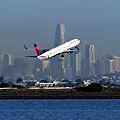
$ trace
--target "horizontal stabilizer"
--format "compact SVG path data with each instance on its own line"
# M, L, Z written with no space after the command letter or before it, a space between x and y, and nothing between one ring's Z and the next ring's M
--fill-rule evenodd
M26 57L37 58L37 56L24 56Z

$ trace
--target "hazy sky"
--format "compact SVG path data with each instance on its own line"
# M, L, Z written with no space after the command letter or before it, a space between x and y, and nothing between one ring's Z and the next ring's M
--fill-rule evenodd
M0 0L0 53L4 52L12 54L15 57L21 57L25 55L33 55L35 52L26 51L23 47L23 43L30 47L33 47L33 43L37 43L41 48L50 48L54 46L56 25L61 22L65 23L66 33L66 40L69 40L73 38L80 38L81 42L80 48L83 48L84 42L86 40L88 44L94 44L97 54L99 54L101 48L104 55L109 54L113 54L120 55L120 0Z

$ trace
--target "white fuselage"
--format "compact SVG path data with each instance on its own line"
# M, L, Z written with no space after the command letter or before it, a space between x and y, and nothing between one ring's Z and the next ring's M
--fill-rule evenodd
M64 53L68 51L72 48L77 46L80 42L80 40L76 39L72 39L74 40L71 40L67 42L65 42L65 43L54 48L36 57L40 60L42 60L50 58L59 54L60 54Z

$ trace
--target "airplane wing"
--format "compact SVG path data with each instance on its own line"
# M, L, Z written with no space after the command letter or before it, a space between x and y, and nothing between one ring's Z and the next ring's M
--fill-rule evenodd
M70 53L70 54L74 52L80 52L77 50L69 50L62 52L55 55L54 56L54 57L61 54L61 55Z
M77 50L66 50L68 51L64 51L59 54L71 53L76 52L80 52Z

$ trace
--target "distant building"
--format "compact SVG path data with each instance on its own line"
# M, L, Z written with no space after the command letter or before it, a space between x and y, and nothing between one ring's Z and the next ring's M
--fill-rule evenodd
M81 76L81 50L80 52L76 54L76 76Z
M81 78L85 78L86 76L86 65L85 58L81 58Z
M119 56L109 55L108 55L106 59L106 63L105 61L106 67L105 65L106 69L106 73L111 73L112 72L119 71L120 69L120 57Z
M1 77L2 67L2 54L0 54L0 75Z
M96 75L101 75L105 73L105 64L104 60L97 60L95 64L95 71Z
M65 78L69 80L71 80L73 76L73 73L72 75L73 71L73 70L71 66L71 55L69 54L68 53L65 57Z
M85 42L85 60L86 68L85 73L86 71L86 77L93 76L91 75L95 75L95 50L94 45L87 45Z
M60 79L65 76L65 58L64 61L61 62L61 56L57 56L53 58L52 57L51 62L52 76L56 79ZM60 23L58 24L57 24L55 36L55 47L59 45L64 43L65 41L65 27L64 23ZM62 75L61 77L61 73L62 71Z
M81 76L81 51L78 53L75 52L71 54L71 59L72 73L72 77L74 80L76 76Z
M14 75L17 76L21 76L26 79L31 79L38 78L36 79L43 77L43 74L42 61L36 59L26 58L18 58L14 59L14 70L15 68Z
M72 78L72 68L69 66L67 66L65 70L67 70L65 72L66 74L65 75L66 79L71 80Z
M36 60L38 59L34 60L34 71L33 71L35 79L39 79L43 77L43 65L41 60Z
M55 36L55 47L59 45L64 43L65 41L65 27L64 23L60 23L58 24L57 24Z
M114 64L114 71L119 71L120 69L120 57L118 56L113 56Z
M25 76L26 63L24 58L15 58L14 61L14 70L15 68L14 75L17 76Z
M9 73L10 74L12 70L13 67L11 69L12 64L13 66L12 56L13 55L9 54L3 53L1 57L2 57L2 75L5 75ZM10 72L9 70L8 72L8 68L11 68Z
M107 59L105 62L105 72L106 74L114 72L114 60Z
M3 53L2 56L3 66L8 65L13 65L12 56L13 55L9 54Z
M50 60L43 60L42 63L42 71L44 72L45 69L49 67L50 67Z

